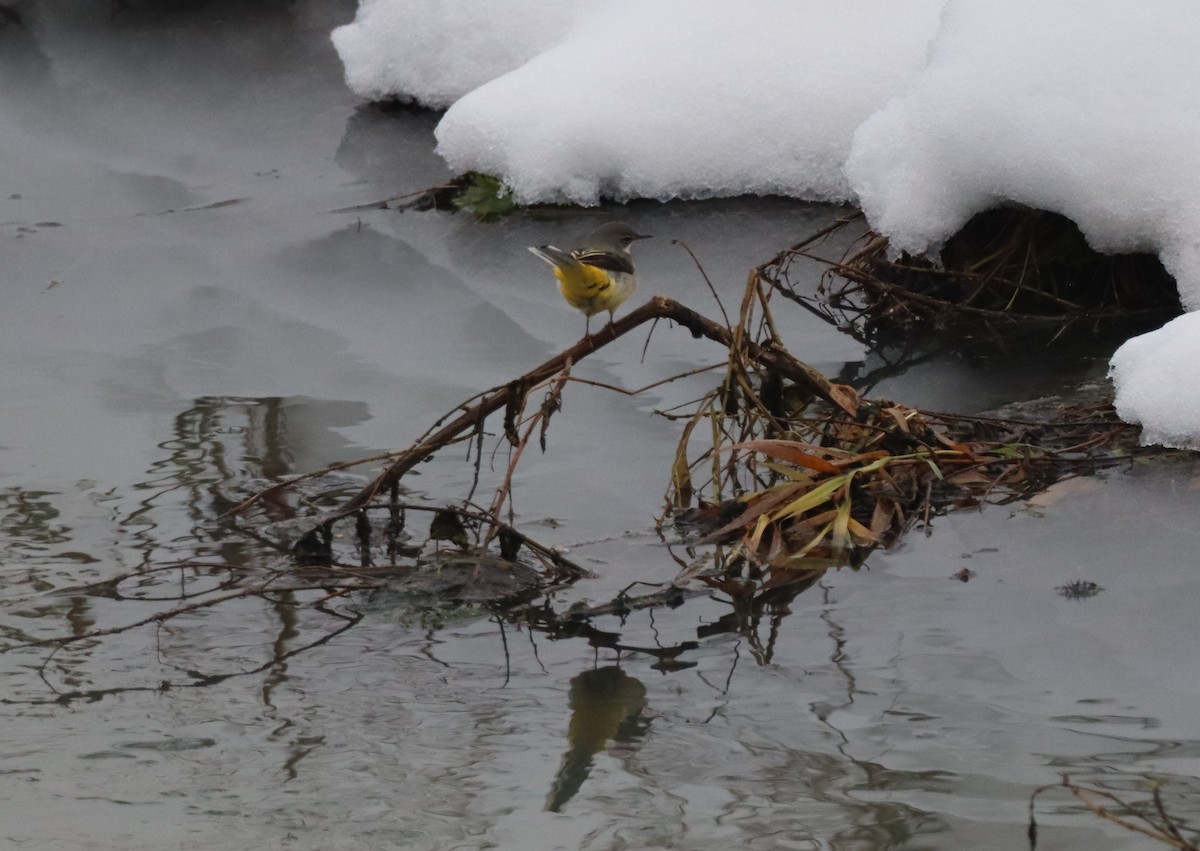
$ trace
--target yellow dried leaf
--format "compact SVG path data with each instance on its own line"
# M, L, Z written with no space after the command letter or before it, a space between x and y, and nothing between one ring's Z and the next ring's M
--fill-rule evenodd
M761 542L762 536L770 523L770 519L766 514L762 514L758 519L753 532L747 542L748 549L753 552L757 550Z
M761 464L768 469L793 481L807 482L811 484L813 481L812 477L795 468L772 462L766 461Z
M834 477L814 487L779 511L773 518L777 521L801 514L829 501L836 492L846 484L849 479L848 474Z

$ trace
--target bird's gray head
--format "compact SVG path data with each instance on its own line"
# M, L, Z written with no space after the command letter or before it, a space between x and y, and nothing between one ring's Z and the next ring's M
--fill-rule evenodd
M628 225L622 222L610 222L601 226L589 234L585 239L582 247L586 250L614 252L628 252L631 244L635 241L652 237L649 235L639 234Z

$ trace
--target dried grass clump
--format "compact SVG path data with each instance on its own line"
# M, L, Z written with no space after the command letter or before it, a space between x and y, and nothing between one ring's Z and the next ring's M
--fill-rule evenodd
M775 572L842 564L857 566L878 546L889 546L915 523L928 527L932 517L949 510L1009 503L1028 497L1065 478L1085 474L1147 454L1136 445L1137 427L1119 421L1107 400L1084 401L1048 400L997 416L969 416L918 410L886 400L862 400L849 386L831 384L820 396L798 394L769 369L733 353L726 381L703 401L684 428L677 451L670 497L678 527L695 542L723 545L725 562L740 560ZM752 275L737 330L749 338L775 326L769 305L770 295L782 291L756 274Z

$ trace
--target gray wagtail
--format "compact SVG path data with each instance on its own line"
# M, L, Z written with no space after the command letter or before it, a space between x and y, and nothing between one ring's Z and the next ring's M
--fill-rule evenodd
M590 317L602 311L608 311L612 322L614 310L633 293L637 286L637 278L630 251L631 243L650 237L639 233L623 222L611 222L601 226L585 237L580 246L568 251L549 245L530 247L531 252L552 266L562 295L567 302L585 314L585 337L590 335Z

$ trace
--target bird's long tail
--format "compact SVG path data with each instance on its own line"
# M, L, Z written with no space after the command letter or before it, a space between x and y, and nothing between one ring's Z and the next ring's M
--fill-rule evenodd
M530 252L555 268L569 268L577 264L577 260L568 252L551 245L542 245L544 246L528 247Z

